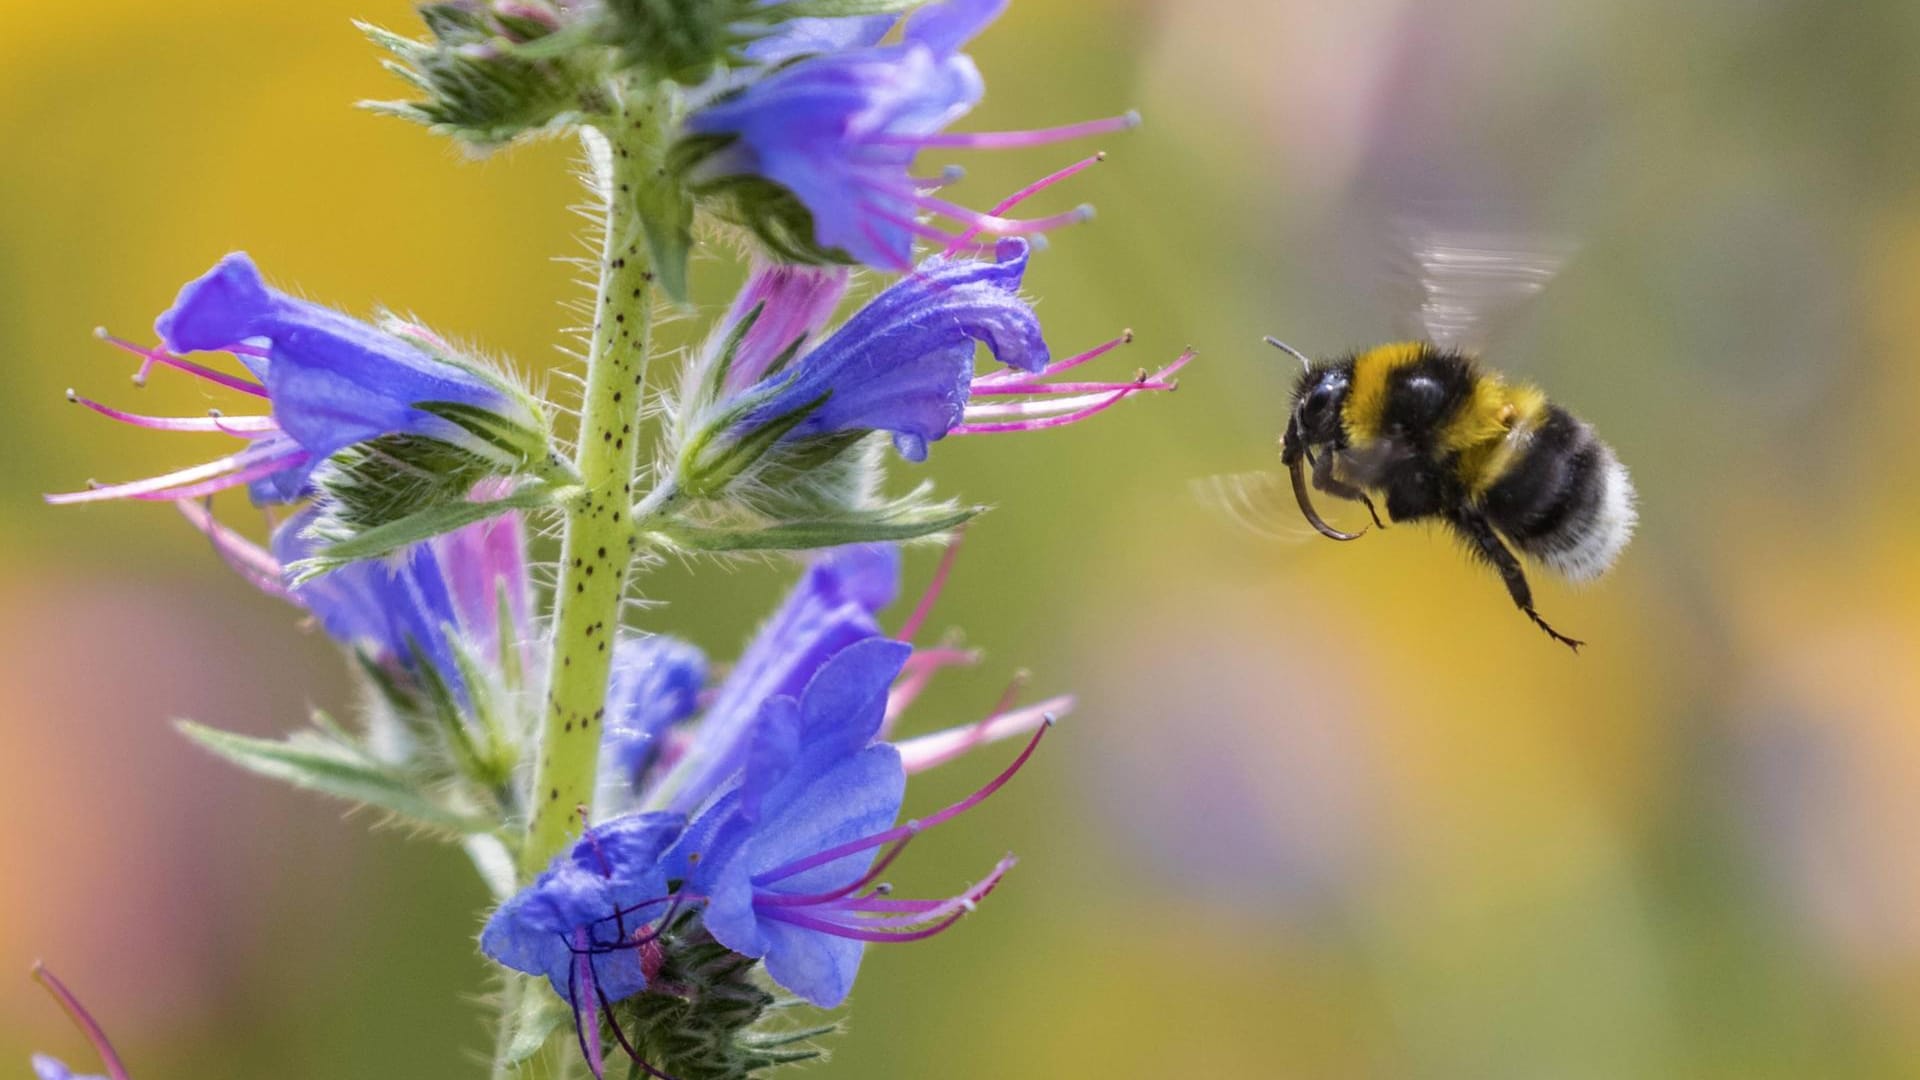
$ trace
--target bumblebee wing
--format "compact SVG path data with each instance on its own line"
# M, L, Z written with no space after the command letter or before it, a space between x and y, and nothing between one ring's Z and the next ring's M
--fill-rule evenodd
M1396 223L1394 264L1387 275L1404 337L1477 354L1485 350L1491 338L1525 309L1528 302L1541 293L1577 249L1568 237L1470 224L1442 225L1427 219L1407 216Z
M1292 543L1302 541L1312 534L1303 527L1288 479L1281 473L1268 470L1204 476L1190 481L1190 489L1195 500L1215 517L1243 532L1269 540Z

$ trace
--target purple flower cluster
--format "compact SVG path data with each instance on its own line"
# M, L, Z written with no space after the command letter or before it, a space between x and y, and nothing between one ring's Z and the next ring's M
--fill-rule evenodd
M906 18L898 44L878 44L886 28L880 20L812 20L842 25L801 27L764 44L757 59L773 61L801 56L691 114L686 125L692 134L730 140L698 167L704 177L755 176L773 181L793 194L812 214L816 244L870 266L899 271L910 269L915 238L965 242L974 234L1005 235L1038 233L1088 217L1086 207L1051 217L1021 221L977 212L935 196L910 171L919 151L932 148L1007 148L1037 145L1124 129L1139 122L1133 114L1048 130L1003 133L948 134L944 128L970 111L982 97L985 86L971 58L958 51L1004 11L1007 0L947 0L921 7ZM967 232L952 235L917 219L928 212L958 222Z
M154 325L163 345L147 349L100 331L99 337L142 358L134 381L142 385L155 367L169 367L267 403L268 414L159 417L128 413L69 391L69 399L117 421L154 430L224 434L244 441L244 448L204 464L149 478L48 497L56 505L122 498L169 500L196 498L245 484L256 503L287 503L311 494L310 476L326 458L352 445L388 435L417 435L457 445L483 456L500 455L499 439L486 439L446 417L462 409L487 418L501 430L538 431L542 426L527 402L496 377L439 357L440 343L426 331L410 326L395 334L267 286L249 256L237 251L188 284ZM247 375L223 373L182 354L223 351L237 359Z
M317 512L309 506L280 523L264 549L219 523L199 502L180 501L176 506L238 573L261 590L305 608L332 638L413 686L428 676L445 686L460 705L472 704L459 653L487 663L525 668L535 645L524 525L518 513L503 514L411 546L386 559L355 563L309 581L289 585L286 567L312 553L312 541L305 535Z
M704 663L692 648L659 638L616 657L614 711L645 719L637 724L608 722L604 754L627 767L619 779L644 807L594 824L545 874L497 910L481 936L482 950L512 968L546 977L583 1020L583 1039L600 1009L646 988L664 935L683 912L698 911L701 931L742 956L761 958L775 981L814 1004L833 1007L847 998L867 943L919 941L951 926L993 888L1013 863L1010 858L990 868L974 886L948 898L895 898L879 878L912 838L965 812L1002 787L1027 761L1052 717L1072 707L1065 696L1022 709L1005 700L982 722L904 741L888 740L893 723L939 668L973 659L967 652L911 644L950 565L944 563L927 595L895 636L882 631L877 617L899 592L898 550L878 545L834 549L815 562L717 686L693 690ZM1012 764L974 794L926 818L899 823L907 777L986 743L1023 734L1031 739ZM620 687L651 688L638 699Z

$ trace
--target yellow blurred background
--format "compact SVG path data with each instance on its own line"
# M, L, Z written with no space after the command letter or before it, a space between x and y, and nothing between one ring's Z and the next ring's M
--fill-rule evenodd
M1181 390L1062 433L942 444L926 468L949 491L999 507L975 528L939 616L990 655L915 707L921 727L979 716L1014 668L1032 668L1036 693L1075 689L1083 704L1018 784L905 859L902 886L954 887L1012 848L1024 861L979 916L932 943L871 952L827 1077L1883 1077L1920 1074L1920 555L1913 544L1920 280L1920 7L1904 1L1281 3L1270 0L1022 0L974 49L991 88L970 129L1047 125L1138 106L1149 121L1063 199L1096 201L1099 220L1056 237L1029 277L1057 350L1136 328L1125 370L1201 348ZM173 735L171 716L266 735L346 699L341 661L282 606L249 592L164 505L47 509L37 495L196 461L194 440L120 430L61 401L68 385L133 409L195 412L209 401L183 378L132 391L124 359L86 336L97 323L140 337L177 288L231 248L249 249L272 278L356 313L386 304L538 369L555 365L578 230L573 148L553 142L470 163L443 141L349 104L398 92L348 18L413 29L404 2L10 4L0 42L0 348L9 408L0 443L0 976L0 1067L23 1076L31 1048L94 1064L25 969L42 956L95 1008L140 1078L476 1076L487 1039L472 941L485 899L459 856L229 770ZM1354 545L1264 543L1227 529L1190 500L1191 477L1270 466L1289 376L1261 333L1325 354L1387 337L1392 313L1368 282L1378 218L1391 193L1433 182L1578 234L1583 247L1500 359L1596 425L1636 473L1644 527L1613 578L1584 591L1539 582L1541 610L1592 646L1576 659L1544 638L1440 535L1405 527ZM647 617L728 656L788 573L671 566L644 585L670 604ZM1061 148L969 158L965 200L979 205L1076 153ZM917 782L910 806L932 808L981 781L994 763L973 760ZM697 279L708 314L727 297L729 267L710 260Z

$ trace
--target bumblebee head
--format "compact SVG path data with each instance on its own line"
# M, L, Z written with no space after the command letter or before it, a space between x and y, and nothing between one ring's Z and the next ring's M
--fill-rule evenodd
M1337 442L1341 434L1341 411L1350 389L1350 378L1344 370L1328 368L1305 372L1295 392L1293 423L1297 428L1300 440L1307 446L1316 446Z
M1290 354L1302 363L1303 371L1295 386L1289 423L1283 438L1283 463L1291 464L1309 447L1337 443L1341 434L1340 418L1342 407L1350 390L1350 377L1342 367L1315 368L1309 358L1290 346L1271 337L1266 337L1268 343Z

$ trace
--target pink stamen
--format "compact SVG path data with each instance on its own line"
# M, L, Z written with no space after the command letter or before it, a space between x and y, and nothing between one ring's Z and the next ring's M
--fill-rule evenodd
M1106 156L1103 151L1070 165L1026 186L994 205L989 212L993 215L1001 215L1040 192L1104 160ZM965 241L971 241L977 233L969 230L943 253L943 257L950 257L958 252Z
M909 180L920 190L933 190L957 183L965 177L965 169L957 165L948 165L943 167L940 173L936 176L925 177L919 176L909 176Z
M170 353L159 347L146 349L111 334L103 328L97 328L94 335L101 340L141 357L143 362L133 379L137 385L144 385L154 365L159 364L173 367L234 390L263 398L268 396L265 388L256 382L223 373ZM266 356L266 353L251 346L237 345L229 347L227 351L256 356Z
M1055 215L1031 219L1012 219L978 212L932 195L917 194L912 198L915 204L929 211L962 223L972 230L998 236L1019 236L1040 233L1090 220L1094 214L1092 206L1085 204ZM963 233L955 243L962 244L971 239L971 235Z
M586 941L586 932L584 928L575 931L574 969L570 974L570 1002L575 1012L576 1029L583 1054L594 1077L598 1080L604 1075L604 1058L598 1020L598 990L595 982L591 954L583 951Z
M944 900L929 903L924 907L907 908L898 914L874 914L849 924L863 928L887 929L920 926L930 922L968 913L995 888L1005 875L1018 861L1010 855L1003 858L985 879L958 895ZM868 907L858 900L851 904L837 908L839 912L863 916L878 912L883 909ZM889 906L913 904L912 901L888 901Z
M190 525L207 537L218 555L253 585L270 595L285 599L290 598L290 591L282 584L283 567L268 551L225 526L214 517L209 507L190 500L180 500L174 504Z
M910 821L904 825L836 846L795 861L753 878L755 887L764 887L822 865L887 844L944 823L980 804L1011 780L1032 756L1053 722L1048 718L1012 763L998 775L974 793L927 818Z
M57 505L72 504L121 498L160 499L194 498L243 484L304 461L308 453L291 443L265 455L257 453L262 444L256 444L237 453L202 464L151 478L92 488L86 491L46 495L46 502Z
M1002 369L974 379L972 392L976 395L986 392L982 387L992 387L997 392L1003 384L1028 382L1053 376L1096 359L1121 346L1129 344L1133 341L1133 332L1128 328L1118 337L1068 359L1051 363L1037 373L1028 372L1015 368Z
M858 223L862 233L877 252L891 252L891 243L874 227L873 222L863 219ZM890 268L898 272L907 272L913 269L911 254L906 258L893 264ZM893 216L876 207L867 207L883 217ZM919 224L908 219L909 228Z
M128 496L142 500L170 500L198 498L243 485L303 463L310 456L303 450L294 450L279 455L266 457L229 476L205 481L166 491Z
M147 429L184 432L223 433L243 438L278 431L278 426L271 416L208 417L161 417L125 412L81 395L70 389L67 393L67 401L80 405L116 421Z
M950 648L916 650L903 667L902 674L890 691L880 734L883 739L888 734L899 717L921 694L938 671L949 666L969 665L978 662L979 656L975 651Z
M765 918L842 938L869 943L905 943L933 937L949 928L963 916L964 912L953 915L931 927L911 932L888 932L863 929L782 909L763 913Z
M761 911L762 917L849 939L872 943L902 943L926 939L944 931L973 910L979 901L991 892L1015 862L1010 856L999 863L989 877L963 894L924 914L862 921L858 924L849 924L786 909ZM916 926L924 924L931 919L938 919L933 925L915 930L872 929L873 924L892 926Z
M970 253L985 253L992 249L992 244L969 244L965 236L958 236L910 217L893 212L884 207L869 201L861 204L872 216L901 228L918 237L954 246L954 250L966 251ZM876 244L884 243L868 221L862 221L862 228ZM911 262L894 267L903 272L912 270Z
M32 976L54 997L97 1052L111 1080L130 1080L127 1071L102 1029L77 998L55 975L37 960L32 969Z
M1072 695L1061 695L1017 711L998 710L975 723L957 726L895 743L907 775L913 775L947 763L983 746L1016 736L1030 734L1052 719L1072 711L1077 701Z
M927 587L911 613L903 623L896 637L899 641L910 643L928 618L934 605L943 591L957 559L965 534L964 528L955 532L953 538L948 544Z
M1146 379L1126 382L1079 382L1014 384L971 390L972 396L1053 395L1082 394L1103 394L1114 391L1154 391L1175 389L1172 384ZM1004 406L979 406L979 408L1000 408Z
M966 406L968 416L1036 416L1040 418L991 423L964 423L949 431L949 435L986 434L1038 430L1069 425L1088 418L1137 393L1177 389L1170 378L1192 360L1195 354L1190 348L1159 371L1137 383L1117 384L1122 387L1107 393L1044 401L991 405Z
M1050 128L1024 131L981 133L938 133L919 135L878 135L867 140L873 143L911 146L923 148L986 149L1009 149L1029 147L1128 129L1139 126L1141 120L1139 114L1131 111L1123 115Z
M783 894L765 894L756 896L754 902L755 906L781 907L822 905L848 897L876 881L904 850L917 833L902 838L882 853L866 873L847 885L827 892L805 895Z
M1042 430L1069 425L1089 418L1111 407L1131 395L1131 391L1119 391L1106 396L1094 404L1075 412L1036 419L998 422L961 424L949 430L948 435L997 434L1024 431Z

